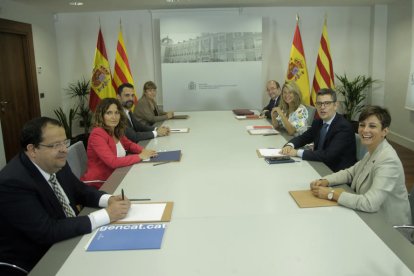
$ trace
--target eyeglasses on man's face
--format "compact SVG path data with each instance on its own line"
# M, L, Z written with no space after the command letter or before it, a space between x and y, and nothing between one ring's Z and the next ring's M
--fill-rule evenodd
M56 150L64 148L68 148L70 145L70 139L66 139L66 140L59 142L58 142L51 144L42 144L40 143L37 145L41 146Z
M334 101L330 101L318 102L317 100L316 105L318 107L327 107L334 103Z

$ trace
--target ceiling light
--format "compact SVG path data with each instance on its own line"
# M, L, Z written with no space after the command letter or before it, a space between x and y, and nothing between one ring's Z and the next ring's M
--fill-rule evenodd
M69 5L74 6L81 6L85 4L82 2L70 2Z

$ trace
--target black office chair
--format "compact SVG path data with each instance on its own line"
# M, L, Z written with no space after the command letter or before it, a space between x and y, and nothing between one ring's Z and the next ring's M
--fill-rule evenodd
M414 225L397 225L398 226L394 226L394 228L399 230L410 242L414 244ZM409 201L411 209L412 223L413 224L414 224L414 187L413 187L409 195Z
M26 270L16 265L5 262L0 262L0 275L3 276L19 276L26 275L29 273Z

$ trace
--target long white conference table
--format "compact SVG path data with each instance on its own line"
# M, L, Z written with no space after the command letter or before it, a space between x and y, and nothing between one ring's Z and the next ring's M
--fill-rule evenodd
M189 133L173 133L169 136L152 139L146 147L157 150L182 150L182 161L155 166L148 164L139 164L117 170L104 186L110 193L115 188L115 194L119 194L122 187L129 198L150 198L154 201L174 201L172 220L167 225L161 250L86 252L85 247L93 233L54 245L29 275L196 275L365 275L413 275L414 247L395 230L384 223L378 214L364 214L340 206L300 209L287 191L308 189L310 181L328 172L322 163L301 161L293 163L269 165L255 153L258 148L280 148L286 141L282 135L270 136L248 135L245 126L270 124L265 120L236 120L231 111L211 111L207 112L188 112L189 120L170 120L164 123L172 128L190 128Z

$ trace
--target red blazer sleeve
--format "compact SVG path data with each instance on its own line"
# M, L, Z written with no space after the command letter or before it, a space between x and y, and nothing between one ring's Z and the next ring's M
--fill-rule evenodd
M128 155L124 157L116 157L116 147L115 142L111 136L102 128L95 128L91 133L89 139L89 145L87 145L92 147L94 152L101 161L107 166L113 169L126 166L132 165L141 161L140 157L136 154ZM135 147L129 144L129 147L125 150L133 149L135 153L139 153L141 148L140 146ZM133 142L127 140L131 143Z

